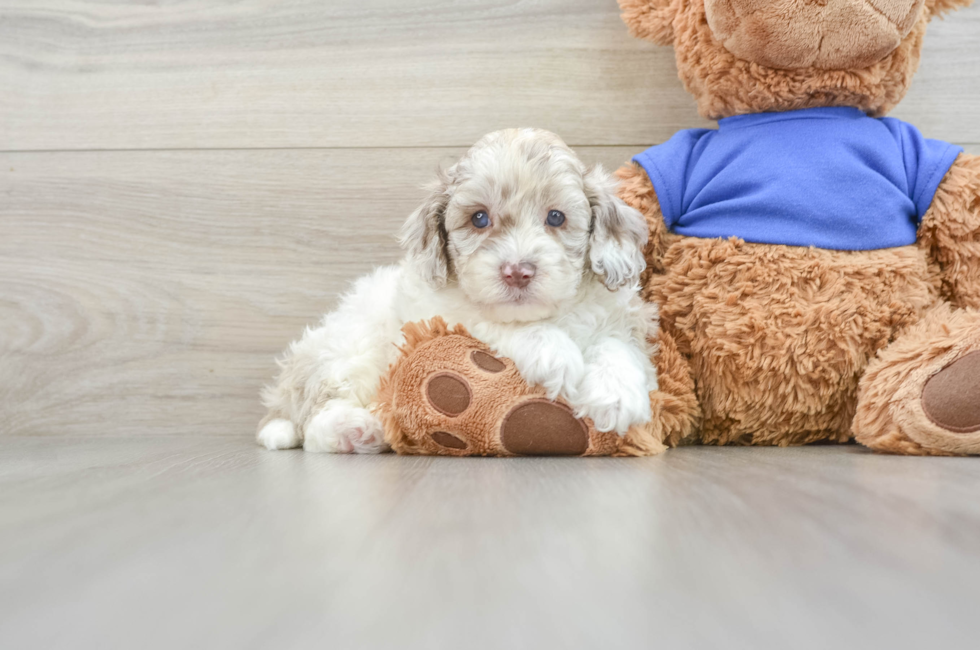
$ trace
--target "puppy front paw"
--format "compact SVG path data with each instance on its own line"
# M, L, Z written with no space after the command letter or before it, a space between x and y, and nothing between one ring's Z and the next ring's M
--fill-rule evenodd
M520 374L530 384L545 388L548 399L554 400L560 396L570 401L574 401L585 371L585 363L581 350L565 333L557 329L531 332L509 355L514 362Z
M596 429L601 432L613 431L623 436L631 426L648 422L652 417L649 394L642 376L634 377L628 372L617 374L609 373L608 369L590 364L585 369L585 376L573 404L577 417L587 417L592 420Z
M357 453L361 454L380 453L386 450L383 427L379 419L369 410L341 400L335 400L330 402L306 424L303 447L305 451L336 453Z

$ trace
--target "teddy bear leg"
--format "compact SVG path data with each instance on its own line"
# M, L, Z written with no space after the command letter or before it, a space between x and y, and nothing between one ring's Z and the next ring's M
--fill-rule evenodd
M924 319L883 350L868 367L859 385L858 404L852 428L857 441L877 451L913 455L963 455L980 454L980 311L969 309L955 310L945 303L929 311Z

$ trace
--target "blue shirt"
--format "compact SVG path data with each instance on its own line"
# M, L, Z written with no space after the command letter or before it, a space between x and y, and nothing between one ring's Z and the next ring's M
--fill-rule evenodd
M843 250L870 250L914 244L919 222L929 208L938 185L962 149L948 143L924 138L914 126L893 118L872 119L856 108L835 107L744 115L720 119L718 129L681 130L668 141L633 157L648 175L657 194L667 227L678 234L702 238L737 237L750 242Z

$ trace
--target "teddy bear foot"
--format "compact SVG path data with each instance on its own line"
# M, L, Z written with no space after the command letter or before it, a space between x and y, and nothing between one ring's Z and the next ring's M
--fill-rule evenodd
M384 424L386 439L395 451L402 454L473 456L548 456L651 455L666 449L651 427L637 425L624 438L613 432L598 432L588 419L578 419L566 403L547 400L543 388L530 386L522 379L511 360L494 356L485 345L474 339L461 327L449 329L441 318L430 322L405 325L406 342L402 356L382 381L377 412Z
M927 381L924 387L921 398L923 410L928 419L941 428L953 434L968 434L980 432L980 350L969 353L946 366Z
M980 455L980 312L969 310L954 311L945 305L930 312L920 323L882 352L870 366L862 380L853 430L858 442L882 452L923 455Z

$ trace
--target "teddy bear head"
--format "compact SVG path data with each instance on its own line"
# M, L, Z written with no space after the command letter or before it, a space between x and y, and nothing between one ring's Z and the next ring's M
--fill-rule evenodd
M619 0L625 22L634 36L674 47L680 79L697 100L700 113L709 120L749 113L783 111L826 106L852 106L872 116L883 116L904 97L919 62L924 35L929 20L949 10L969 5L973 0Z

